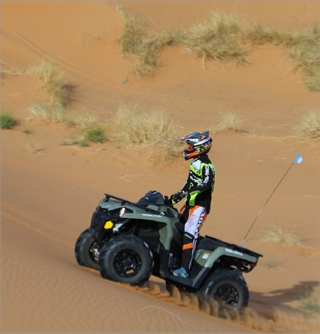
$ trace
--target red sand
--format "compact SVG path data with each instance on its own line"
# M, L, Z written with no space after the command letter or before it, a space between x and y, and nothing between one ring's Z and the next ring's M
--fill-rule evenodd
M187 175L188 163L178 159L169 166L150 167L145 149L129 149L120 143L109 142L84 148L60 145L62 141L70 138L77 131L62 124L47 124L29 111L31 105L47 98L38 79L27 75L6 75L1 78L1 106L19 119L19 125L12 130L2 130L2 196L1 200L2 244L2 332L81 332L200 333L204 332L229 333L264 331L310 333L319 331L317 318L299 310L301 295L309 288L316 297L319 281L319 153L317 143L302 144L286 137L294 135L292 127L306 111L319 107L319 94L307 92L302 86L300 73L292 73L290 63L285 60L283 49L263 45L252 52L248 66L229 69L209 61L205 70L201 60L189 56L180 48L166 48L162 54L163 67L152 77L139 79L128 75L132 68L132 62L120 56L115 40L121 29L121 21L113 2L85 1L27 2L1 2L1 37L3 70L15 69L22 72L32 63L45 59L54 60L66 74L66 81L75 86L75 101L72 107L76 111L84 107L95 112L105 122L116 113L120 105L133 102L146 110L161 108L167 111L179 125L180 136L218 123L223 112L233 112L242 119L242 132L230 132L216 135L210 156L218 171L212 211L201 232L233 243L240 244L254 219L298 152L304 157L303 163L292 168L255 224L244 245L264 255L256 269L245 277L249 286L251 297L246 316L239 320L231 321L216 318L198 310L197 305L187 298L170 298L165 290L164 282L152 277L148 286L143 289L127 287L101 279L99 273L78 266L74 258L73 249L76 238L89 225L92 211L105 192L135 200L152 188L169 195L182 187ZM140 13L153 28L173 27L179 28L207 18L211 10L230 12L235 10L246 20L289 30L298 30L319 22L319 3L315 1L188 1L136 2L121 2L125 7ZM273 243L260 243L259 238L262 229L272 225L297 231L307 248L292 247L282 248ZM25 129L32 130L31 134L24 133Z

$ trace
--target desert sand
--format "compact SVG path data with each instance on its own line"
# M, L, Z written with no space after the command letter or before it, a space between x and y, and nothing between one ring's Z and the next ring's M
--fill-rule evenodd
M184 333L241 333L260 332L319 333L318 317L300 309L301 297L308 290L318 299L319 274L319 143L301 143L292 137L293 128L305 111L319 108L319 94L306 91L302 84L301 73L292 71L292 65L284 56L284 50L271 45L258 46L250 53L250 65L231 68L212 61L204 68L201 59L194 58L178 47L167 48L161 53L162 66L150 77L140 79L131 74L133 59L122 59L115 41L121 30L122 22L116 8L117 3L109 1L1 1L1 58L3 71L22 74L1 75L1 107L11 111L20 122L13 130L1 130L1 271L2 277L1 332L35 332ZM55 61L66 75L64 80L74 86L73 112L86 108L94 111L103 122L111 120L121 105L129 103L137 104L144 110L162 109L169 113L178 125L177 138L219 122L222 113L233 112L242 119L241 131L213 135L213 147L209 154L216 168L216 183L211 212L201 232L232 243L240 244L254 219L298 153L302 153L303 163L294 164L253 227L245 241L246 247L264 255L255 269L245 276L250 292L249 306L244 316L236 320L219 319L200 310L192 299L180 295L172 299L166 291L164 282L153 277L144 288L129 287L103 280L98 272L78 266L74 257L74 244L79 234L89 226L92 212L105 192L134 201L153 189L168 195L180 189L186 179L189 163L181 157L166 165L150 166L147 147L131 147L115 140L86 147L61 145L62 141L71 138L77 130L61 123L48 123L31 113L30 105L48 98L38 78L24 73L29 64L44 60ZM211 11L237 12L246 20L289 30L297 30L319 23L319 1L313 1L125 1L122 5L144 17L152 28L180 28L208 17ZM297 231L305 246L281 247L274 242L262 243L259 236L268 225Z

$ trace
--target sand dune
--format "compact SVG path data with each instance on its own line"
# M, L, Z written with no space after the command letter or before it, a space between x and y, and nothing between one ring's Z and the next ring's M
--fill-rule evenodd
M306 91L301 83L300 73L293 73L289 62L285 60L283 50L270 45L257 48L250 55L251 65L231 69L209 61L205 70L201 60L193 58L178 47L166 48L161 55L163 65L152 77L139 79L130 74L133 62L120 56L115 40L121 29L121 20L113 2L57 1L28 2L1 2L1 58L3 71L19 71L21 75L2 75L1 80L1 106L18 118L20 124L12 130L2 130L1 180L2 332L56 332L197 333L213 332L222 333L279 332L315 333L319 331L317 317L301 310L301 294L310 290L316 297L319 286L319 152L317 143L303 144L292 138L292 127L307 110L319 108L319 94ZM228 132L213 136L214 145L210 155L217 170L217 182L214 194L212 214L208 218L202 232L239 245L254 219L299 151L305 160L291 169L245 241L245 246L264 255L256 269L245 277L250 289L250 305L244 315L236 320L219 319L199 309L196 301L187 296L170 297L162 281L153 277L144 288L133 288L103 280L98 272L78 266L73 255L74 244L79 234L89 226L92 212L105 192L135 201L149 190L156 189L168 195L180 189L186 178L188 163L179 158L168 165L150 166L145 147L133 149L113 141L84 148L77 146L62 146L61 142L76 133L75 129L60 123L47 123L30 112L30 105L48 98L39 80L30 75L23 74L28 66L43 59L54 60L66 74L65 81L74 86L73 112L88 108L95 111L98 117L107 123L122 104L133 103L146 110L161 108L167 111L179 126L177 136L205 128L219 121L223 112L234 112L242 118L242 132ZM165 27L179 28L207 17L211 10L237 11L244 19L289 30L298 30L319 22L319 3L315 1L210 1L166 1L138 2L128 1L121 4L147 18L149 25L155 29ZM262 229L272 225L298 232L306 246L282 248L273 243L261 243L259 239Z

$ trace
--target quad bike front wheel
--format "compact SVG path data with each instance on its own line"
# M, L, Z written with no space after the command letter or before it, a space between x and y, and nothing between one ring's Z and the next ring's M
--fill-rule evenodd
M92 229L88 228L80 234L76 242L74 251L76 260L79 265L97 270L99 269L98 259L99 257L99 247L92 236Z
M142 286L150 277L153 271L154 265L154 261L152 252L147 244L137 237L132 235L119 235L109 240L101 249L99 257L99 268L101 276L106 279L135 286Z
M237 271L228 269L222 269L208 277L205 282L199 293L200 299L206 301L213 300L216 302L211 304L212 312L221 316L228 314L230 315L236 311L240 311L248 306L249 294L248 286L242 276L242 274Z

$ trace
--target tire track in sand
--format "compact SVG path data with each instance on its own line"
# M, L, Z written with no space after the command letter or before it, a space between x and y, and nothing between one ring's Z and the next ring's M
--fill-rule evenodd
M70 73L72 73L82 77L84 82L90 82L95 85L105 85L106 81L104 76L97 75L96 73L89 72L62 58L57 55L52 54L44 50L25 36L18 32L8 27L2 26L2 36L10 42L15 46L22 52L35 56L39 57L40 59L53 60L56 62L58 62L60 67ZM116 90L118 89L118 85L108 81L108 86L112 87ZM10 60L3 55L2 54L2 59L7 63L12 65ZM118 98L113 98L114 102L118 102ZM112 96L108 96L109 100Z
M54 236L46 232L40 228L28 223L27 222L12 215L3 211L1 211L1 216L11 221L12 222L31 230L56 242L73 249L74 245ZM46 225L51 225L48 223L46 223Z
M48 233L44 232L41 228L35 227L30 224L26 223L26 220L31 221L34 223L47 228L50 230L52 230L71 238L74 239L74 235L71 233L54 225L47 222L41 219L19 210L16 208L2 201L1 202L1 206L2 208L1 214L3 214L9 219L23 225L23 226L28 227L29 227L36 230L40 233L40 232L45 235L52 236ZM11 213L4 213L3 209L7 210ZM19 216L22 218L17 218L17 216ZM64 244L68 244L66 243L64 242Z

